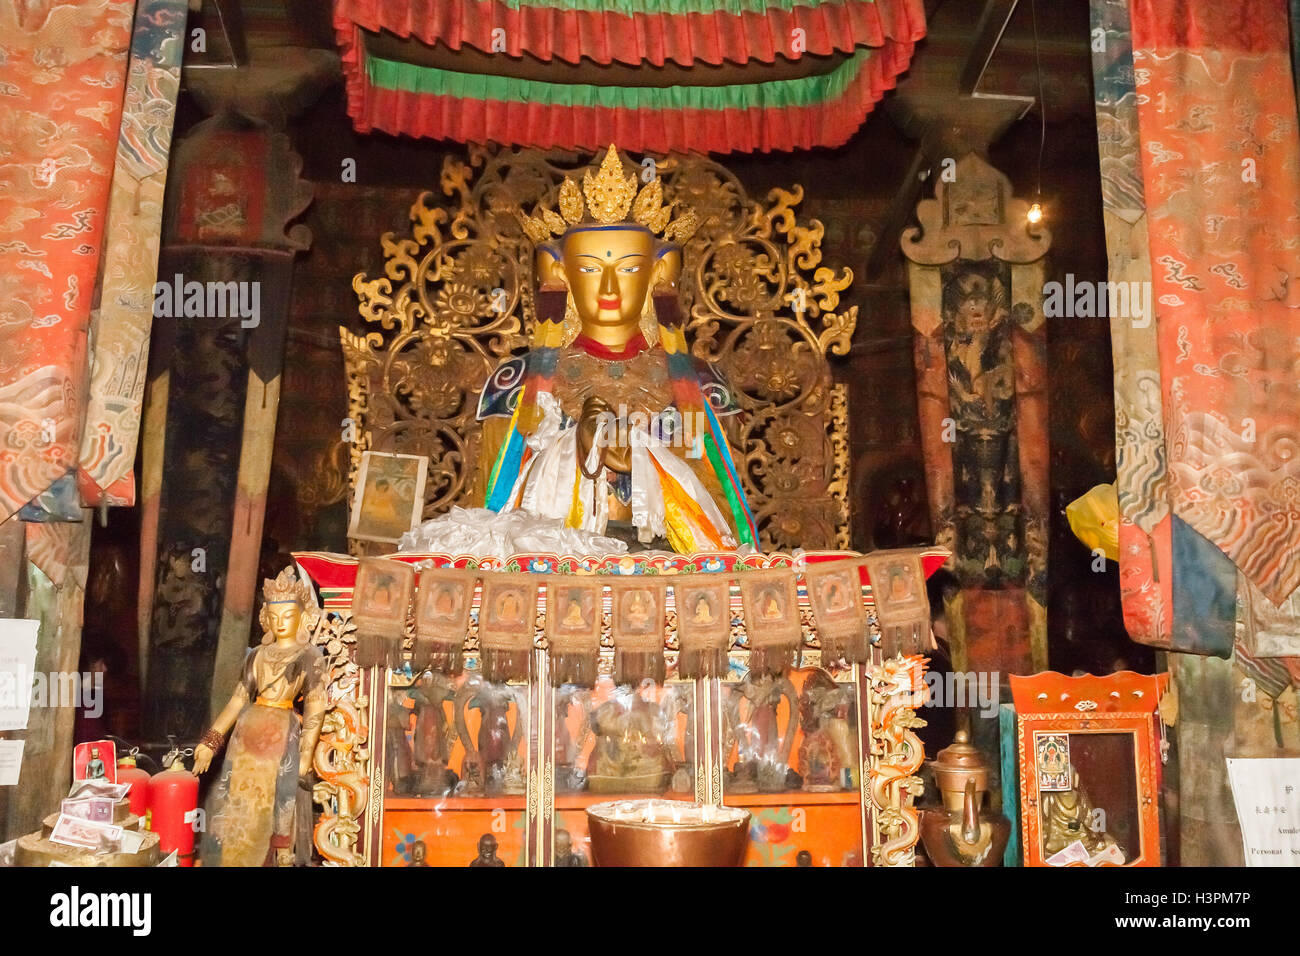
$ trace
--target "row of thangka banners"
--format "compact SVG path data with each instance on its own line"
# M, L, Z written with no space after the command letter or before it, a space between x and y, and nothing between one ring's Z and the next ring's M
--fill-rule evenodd
M788 566L750 568L740 564L718 571L669 574L575 574L448 567L423 567L390 558L360 558L350 599L357 630L357 659L360 666L400 665L404 641L413 634L412 667L457 674L463 667L466 645L477 646L482 675L492 681L525 680L536 641L544 637L552 683L590 686L596 680L603 635L608 632L614 651L614 678L620 683L665 679L665 650L679 650L677 675L685 679L723 674L733 645L748 649L750 670L777 674L791 667L808 631L818 639L824 664L867 662L876 643L887 653L915 653L929 647L930 614L925 582L932 563L923 560L923 549L902 549Z

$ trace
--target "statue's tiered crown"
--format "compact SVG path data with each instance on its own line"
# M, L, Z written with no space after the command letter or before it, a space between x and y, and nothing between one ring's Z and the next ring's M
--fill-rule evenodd
M300 604L304 608L310 608L313 604L310 586L304 581L300 581L293 566L285 568L275 579L264 579L263 586L264 604L285 603L291 602Z
M637 192L637 175L624 178L623 167L615 146L611 144L597 173L584 172L580 188L575 177L567 177L558 192L558 211L539 203L532 215L517 213L524 231L534 243L541 244L574 228L586 225L606 225L634 221L669 243L681 244L687 241L698 227L698 218L694 211L678 202L664 203L662 185L657 174Z

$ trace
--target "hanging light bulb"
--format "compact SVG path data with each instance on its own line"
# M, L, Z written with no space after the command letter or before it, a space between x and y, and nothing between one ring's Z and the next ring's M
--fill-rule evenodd
M1036 225L1042 221L1043 217L1043 206L1038 202L1034 202L1029 208L1027 212L1027 221L1032 225Z

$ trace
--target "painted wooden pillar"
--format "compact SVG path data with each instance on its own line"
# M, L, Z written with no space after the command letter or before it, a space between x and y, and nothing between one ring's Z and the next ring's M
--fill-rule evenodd
M1028 201L1014 199L1008 179L973 152L946 169L936 186L936 197L917 204L920 226L905 230L900 243L908 261L919 407L931 518L938 543L954 552L950 562L961 588L946 608L955 670L1025 674L1046 668L1046 601L1048 518L1048 450L1045 354L1046 334L1042 302L1045 257L1051 234L1027 223Z
M70 787L73 740L78 700L50 692L53 685L66 685L62 676L78 673L92 515L83 510L81 522L25 522L22 571L26 578L16 616L39 621L34 673L47 675L46 698L34 700L26 730L7 735L26 740L18 786L11 788L2 827L8 839L36 830ZM7 557L16 552L7 548Z
M275 426L294 255L310 243L305 226L286 227L310 203L310 187L296 177L302 164L284 136L263 123L226 112L199 124L173 153L155 308L142 474L141 641L146 690L143 719L145 736L157 740L168 734L194 740L234 688L253 625L265 498Z

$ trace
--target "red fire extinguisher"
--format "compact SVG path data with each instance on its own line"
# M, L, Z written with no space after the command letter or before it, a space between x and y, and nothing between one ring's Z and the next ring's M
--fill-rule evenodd
M159 835L161 852L165 855L176 851L180 866L193 866L193 856L197 827L195 822L198 811L199 778L185 769L181 751L174 749L163 758L165 770L153 776L150 783L150 829Z
M149 774L137 766L136 757L139 748L133 748L131 752L117 760L117 783L129 785L128 797L131 814L144 819L149 809L150 785L151 779Z

